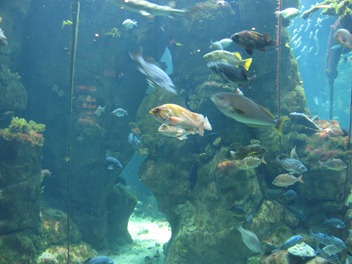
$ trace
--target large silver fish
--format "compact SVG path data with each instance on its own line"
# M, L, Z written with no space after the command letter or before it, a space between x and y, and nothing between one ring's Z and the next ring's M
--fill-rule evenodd
M281 126L287 117L282 117L279 119L275 119L272 114L259 105L254 102L245 96L227 92L222 92L211 95L211 99L218 109L225 115L238 121L254 127L274 127L280 135L282 132Z
M8 44L7 39L2 29L0 27L0 45L4 45L7 46Z
M139 13L144 16L166 16L172 18L176 16L184 16L191 12L189 11L191 10L183 9L175 9L169 6L165 6L156 4L143 0L116 0L117 5L128 10Z
M130 53L130 57L139 64L138 70L146 76L148 84L153 87L163 89L172 93L177 94L175 87L172 81L168 75L160 68L156 65L152 63L150 63L144 60L141 54L141 52L137 52L135 53Z

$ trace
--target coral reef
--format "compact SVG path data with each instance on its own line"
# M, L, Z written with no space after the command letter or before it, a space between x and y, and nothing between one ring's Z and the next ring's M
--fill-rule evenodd
M28 122L23 118L14 117L11 122L8 128L0 129L0 136L4 139L8 141L12 141L12 140L24 143L28 143L34 146L44 146L44 138L42 133L45 131L45 125L43 124L37 123L31 120Z

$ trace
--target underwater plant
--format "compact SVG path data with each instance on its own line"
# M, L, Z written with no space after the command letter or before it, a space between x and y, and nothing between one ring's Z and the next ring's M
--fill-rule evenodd
M28 122L23 118L14 117L11 122L8 128L2 129L0 131L0 136L4 139L9 141L14 140L21 142L26 142L31 144L35 146L43 146L44 142L44 138L42 133L45 131L46 126L43 124L35 122L31 120Z

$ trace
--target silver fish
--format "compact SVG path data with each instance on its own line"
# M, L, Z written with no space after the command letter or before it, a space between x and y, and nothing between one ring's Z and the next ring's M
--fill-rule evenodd
M320 166L328 169L331 170L339 171L344 170L348 167L347 166L341 159L330 159L324 162L320 161L319 162Z
M127 112L125 109L121 108L118 108L112 111L112 112L115 116L120 117L122 117L129 114Z
M164 124L163 124L158 128L158 132L166 136L171 137L178 138L176 139L183 140L189 138L187 137L188 135L194 133L191 131L189 132L185 129L175 126Z
M280 174L273 180L272 184L279 187L287 187L293 185L297 182L303 183L302 176L296 177L290 174Z
M144 16L166 16L171 18L175 18L177 16L184 16L191 12L189 11L191 10L183 9L175 9L171 7L156 4L143 0L116 0L117 5L127 10L139 13Z
M160 68L156 65L148 62L143 59L141 52L138 52L134 53L130 53L130 57L139 64L138 70L143 74L146 76L148 84L153 87L163 89L172 93L177 94L175 87L172 81L168 75Z
M259 158L255 156L248 156L244 158L239 162L238 167L239 169L244 170L252 169L257 167L262 163L262 159Z
M8 44L7 38L6 37L2 29L0 27L0 45L4 45L7 46Z
M245 229L240 226L237 228L241 235L242 239L243 243L244 242L248 249L255 253L262 253L260 242L256 234L249 230Z
M307 169L304 164L299 161L299 160L291 158L285 158L279 159L277 156L274 162L275 162L281 166L284 169L289 172L293 174L299 174L303 173L307 171Z
M274 127L280 135L282 132L281 128L283 122L288 118L284 116L279 119L275 119L272 114L259 105L254 102L248 98L244 96L233 93L224 92L220 92L215 94L211 96L211 100L220 111L225 115L238 121L254 127Z

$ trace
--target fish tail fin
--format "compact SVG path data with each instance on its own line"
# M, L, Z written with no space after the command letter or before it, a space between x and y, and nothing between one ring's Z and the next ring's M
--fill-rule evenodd
M303 178L302 180L303 176L304 175L300 175L297 179L297 182L302 183L304 183Z
M288 116L284 116L280 118L277 121L277 123L275 127L276 130L281 137L282 133L282 128L283 124L288 118Z
M280 11L276 11L273 13L277 16L275 17L279 17L281 13Z
M248 84L249 89L251 89L253 83L256 78L256 74L255 74L247 80L249 81Z
M243 66L248 72L250 65L251 67L252 59L253 58L247 58L249 59L245 59L244 62Z
M211 131L212 129L212 127L207 117L206 116L203 120L203 123L202 121L204 129L207 130Z

